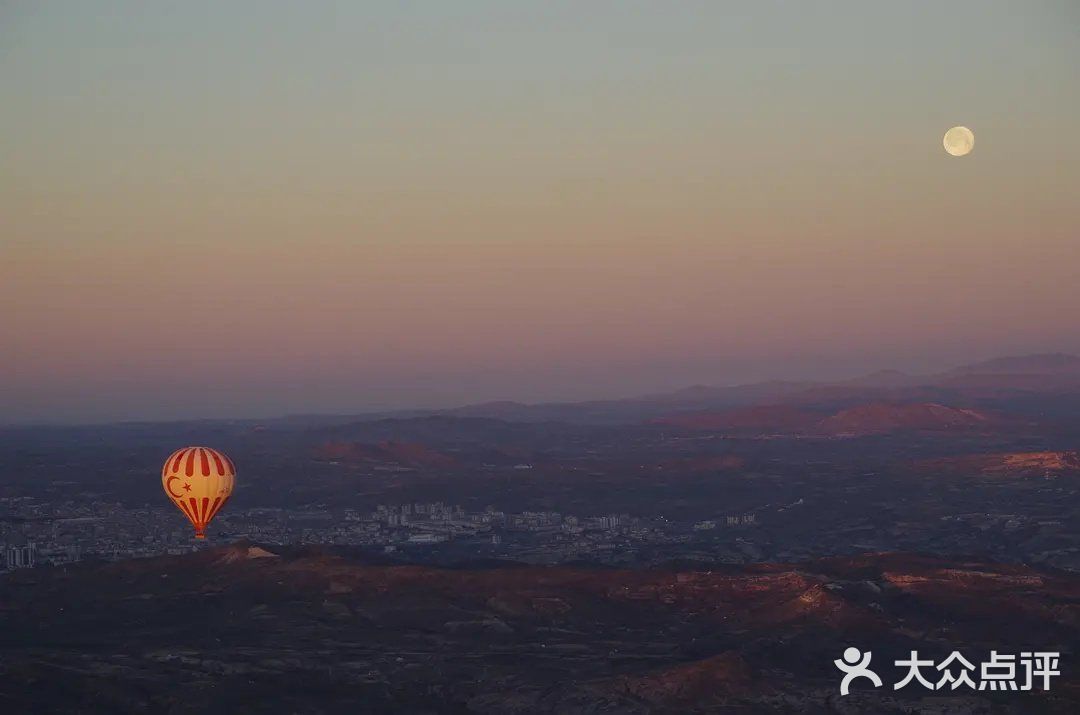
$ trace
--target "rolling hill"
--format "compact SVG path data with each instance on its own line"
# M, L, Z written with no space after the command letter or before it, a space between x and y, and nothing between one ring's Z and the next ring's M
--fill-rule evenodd
M836 702L839 676L830 663L850 644L873 649L875 662L887 663L916 649L924 656L943 658L956 646L978 659L990 651L1068 650L1079 639L1080 577L1022 566L902 554L869 554L789 565L767 564L715 571L625 570L520 566L445 569L373 564L320 551L240 543L195 554L17 572L0 580L0 699L7 712L213 712L246 713L353 712L362 703L364 712L492 713L825 712ZM852 712L910 712L914 708L958 705L957 694L886 690L860 690L844 704ZM1064 667L1050 690L1011 694L1028 712L1072 713L1080 702L1076 670ZM965 693L969 710L989 707L986 694Z

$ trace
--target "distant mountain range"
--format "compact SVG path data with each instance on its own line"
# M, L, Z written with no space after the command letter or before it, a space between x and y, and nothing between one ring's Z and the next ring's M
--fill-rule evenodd
M819 424L826 433L849 429L859 432L926 425L929 429L985 426L994 420L978 408L995 407L997 402L1035 396L1056 395L1080 399L1080 357L1064 354L1038 354L989 360L930 375L912 375L894 370L884 370L841 381L771 381L731 386L696 385L675 391L614 400L531 404L509 401L483 403L434 412L448 416L489 418L507 421L535 422L556 421L592 424L667 421L671 424L745 428L805 430Z
M828 436L863 435L909 430L934 431L992 428L1002 423L999 418L973 409L957 408L935 403L920 403L900 404L873 402L848 408L823 416L817 413L786 405L740 408L728 411L683 413L659 419L655 423L692 430L731 433L771 431L779 433Z

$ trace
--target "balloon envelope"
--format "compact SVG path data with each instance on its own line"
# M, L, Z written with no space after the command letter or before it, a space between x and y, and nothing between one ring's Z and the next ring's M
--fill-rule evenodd
M216 450L204 447L186 447L175 452L167 459L162 471L162 486L167 496L181 511L193 525L196 538L205 538L205 528L227 501L233 490L236 472L234 464L227 456Z

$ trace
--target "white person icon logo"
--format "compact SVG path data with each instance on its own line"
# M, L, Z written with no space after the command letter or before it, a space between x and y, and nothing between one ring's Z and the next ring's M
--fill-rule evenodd
M882 679L868 667L871 659L871 652L863 653L855 647L847 647L844 652L842 658L834 660L834 664L845 674L841 683L841 695L845 696L849 694L849 687L852 681L861 677L868 678L877 688L882 686Z

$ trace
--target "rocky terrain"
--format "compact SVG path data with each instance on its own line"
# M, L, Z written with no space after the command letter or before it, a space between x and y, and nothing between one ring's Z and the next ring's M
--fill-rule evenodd
M18 572L0 580L0 706L6 712L470 712L474 713L717 712L906 712L938 706L949 712L1075 712L1080 703L1080 682L1071 663L1080 634L1080 576L1019 566L884 553L790 565L765 564L708 571L549 568L508 565L447 569L379 564L322 551L292 550L242 543L190 555ZM978 663L989 651L1060 650L1063 672L1049 692L993 693L861 688L841 699L834 661L849 644L873 649L875 666L888 684L901 678L891 662L913 650L940 659L956 648Z
M1080 453L1071 450L1063 451L1014 452L967 455L919 462L919 468L928 472L936 471L948 473L976 474L986 476L1020 477L1072 475L1080 474Z

